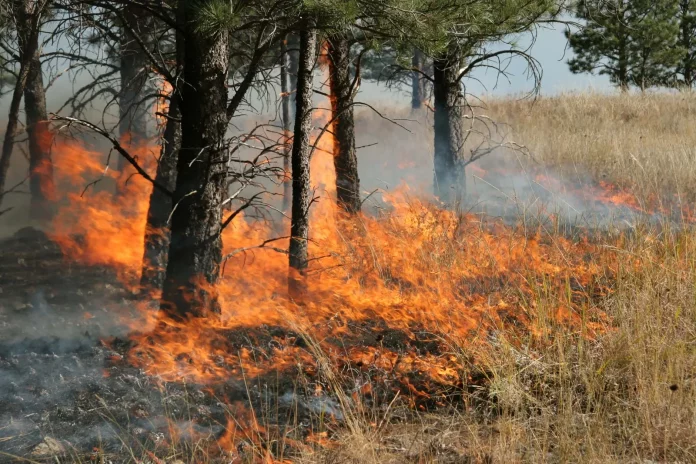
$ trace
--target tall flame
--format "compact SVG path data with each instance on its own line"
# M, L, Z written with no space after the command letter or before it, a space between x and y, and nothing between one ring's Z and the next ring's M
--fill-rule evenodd
M590 336L604 327L604 318L592 304L591 292L601 291L601 273L613 264L587 260L585 256L599 255L593 244L521 231L507 225L437 207L404 186L384 196L387 208L378 215L345 216L336 206L332 140L328 132L317 142L311 161L312 184L317 198L311 212L311 263L308 280L308 299L299 307L287 299L287 256L274 250L253 248L277 235L276 230L240 216L223 232L224 254L229 255L219 287L222 317L185 321L162 320L143 307L139 321L132 321L134 346L128 361L165 381L187 381L207 384L227 381L230 377L249 378L279 371L317 372L317 355L336 366L348 365L393 378L415 403L447 387L458 387L465 381L450 345L474 346L486 344L490 333L505 330L514 336L544 338L553 324L563 324ZM121 173L105 169L103 154L71 139L58 139L55 154L56 176L64 202L51 233L71 261L114 268L124 284L135 288L141 265L145 222L151 185L127 170ZM118 196L98 184L82 192L82 187L97 179L122 185ZM234 334L242 331L264 349L261 355L250 346L236 342ZM240 428L228 423L228 433L220 439L225 448L233 446ZM140 161L153 160L157 146L135 148ZM252 416L245 427L258 433L260 427ZM329 116L317 115L315 127L323 127ZM255 332L261 326L280 329ZM288 244L277 242L278 249Z

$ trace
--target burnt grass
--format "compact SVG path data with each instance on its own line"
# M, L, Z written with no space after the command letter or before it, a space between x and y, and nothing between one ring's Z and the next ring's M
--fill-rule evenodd
M18 457L39 461L55 461L55 455L63 456L61 462L133 462L151 452L160 457L177 456L173 450L194 443L206 443L211 462L241 458L254 447L266 447L276 455L293 455L295 445L316 432L326 432L329 438L345 419L330 383L311 363L250 378L236 374L215 385L198 385L185 382L165 382L128 363L128 355L133 346L128 328L120 322L132 315L134 295L121 286L110 269L77 265L63 258L60 248L43 233L29 227L0 242L0 462L14 462ZM415 327L409 334L392 328L377 316L368 322L343 322L352 326L349 335L327 341L338 349L335 358L347 396L360 395L362 404L383 412L398 391L405 405L416 411L453 407L471 407L470 394L485 389L487 373L471 369L449 382L439 383L416 371L401 373L365 358L349 356L352 350L373 347L396 354L397 361L402 357L448 355L437 336ZM224 346L231 352L244 348L268 359L279 343L309 350L303 337L284 327L264 326L226 331ZM236 449L222 451L216 444L222 435L231 434L230 417L236 425ZM403 414L396 414L393 420L408 420Z

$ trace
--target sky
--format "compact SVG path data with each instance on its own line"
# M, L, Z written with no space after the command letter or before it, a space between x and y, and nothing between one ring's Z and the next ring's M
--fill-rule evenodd
M614 89L606 76L596 76L588 74L574 74L569 71L567 61L573 55L571 50L567 47L567 40L564 35L564 28L561 24L553 28L539 29L537 39L531 48L530 54L540 62L543 73L541 87L541 94L547 96L568 92L592 91L601 92L609 92ZM531 90L533 83L526 75L526 65L519 59L515 59L507 70L511 74L508 81L504 79L496 80L496 73L489 70L480 69L474 72L473 78L466 81L467 92L479 97L484 96L500 96L525 94ZM363 86L363 98L376 99L384 99L397 98L383 88L367 84ZM520 36L517 47L523 48L527 47L531 40L526 36ZM492 46L492 50L500 47Z
M587 74L572 74L569 70L567 62L572 55L572 51L567 47L567 40L564 35L565 26L557 25L553 28L539 29L536 42L532 45L531 55L540 61L543 72L541 92L545 95L551 95L564 92L590 90L602 92L613 90L607 76L594 76ZM479 84L470 81L469 88L471 92L477 94L481 93L499 95L523 93L529 91L532 84L525 76L525 65L519 59L514 62L510 68L513 75L510 79L510 83L502 82L495 89L495 73L481 71L475 74L487 87L487 91ZM529 38L521 37L519 43L520 48L529 45Z

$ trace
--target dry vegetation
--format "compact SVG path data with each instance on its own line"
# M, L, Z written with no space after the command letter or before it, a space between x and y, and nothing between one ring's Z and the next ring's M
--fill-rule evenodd
M653 195L681 195L686 205L696 198L696 133L693 129L696 118L696 98L689 93L634 95L571 94L550 98L542 98L535 101L523 100L492 100L486 104L496 120L510 124L522 143L528 146L537 161L566 175L570 179L588 174L596 180L607 180L628 188L642 201Z
M571 299L571 288L556 287L533 275L529 305L535 309L539 331L520 334L501 327L476 346L447 339L464 379L471 384L448 406L427 410L410 409L402 394L376 404L348 390L361 382L355 370L335 371L334 364L308 332L303 335L309 350L317 360L317 375L328 388L343 419L340 424L320 411L311 419L312 441L286 446L302 427L296 417L280 417L272 406L247 418L230 411L231 421L245 421L245 436L234 438L228 462L298 462L303 464L394 463L623 462L639 463L696 462L696 236L692 225L667 222L638 225L596 246L601 252L589 258L603 269L612 291L592 303L592 310L606 313L607 324L598 336L583 326L571 329L544 315L544 308L556 308ZM686 204L696 200L696 108L696 96L678 94L638 96L569 95L530 101L489 100L490 115L513 126L516 139L528 147L535 160L567 179L578 177L615 182L647 203L657 198L676 198ZM156 455L134 448L128 462L227 462L202 443L172 443L170 448L156 448ZM412 266L430 269L459 261L445 234L431 243L442 248L421 257L425 261ZM265 424L286 422L281 436ZM297 391L314 388L298 377ZM60 458L61 462L85 461L77 456ZM101 463L110 460L96 453L91 459Z
M475 353L483 362L476 366L489 377L487 386L464 395L465 408L401 417L398 409L367 413L358 408L352 414L360 419L330 447L306 454L301 463L468 462L691 462L696 461L696 235L690 226L672 227L665 225L636 228L619 242L606 245L607 253L617 257L613 292L600 303L611 322L605 333L593 339L559 330L543 341L530 337L526 343L508 342L502 332L484 353ZM535 159L570 178L579 175L612 181L634 192L640 200L675 194L685 203L696 199L696 96L678 94L637 96L567 95L530 102L501 100L487 102L493 116L512 125L520 141L529 147ZM539 306L545 298L557 298L538 289ZM463 363L462 370L473 369Z

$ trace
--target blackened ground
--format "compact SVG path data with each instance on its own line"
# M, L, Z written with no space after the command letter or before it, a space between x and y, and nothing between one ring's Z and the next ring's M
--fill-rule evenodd
M54 462L57 455L61 462L133 462L153 454L166 460L184 459L195 443L206 452L208 462L229 462L264 446L277 456L294 452L310 433L335 430L344 417L336 399L327 393L332 389L311 364L253 378L234 375L217 385L193 385L182 382L162 382L126 362L134 344L123 322L137 317L132 294L121 286L113 273L107 269L81 266L63 258L60 248L39 230L24 229L0 242L0 462L15 462L18 458ZM404 355L439 354L440 346L429 334L408 335L391 329L376 316L375 320L352 327L353 336L336 340L335 346L342 348L340 369L350 379L343 389L350 395L377 380L383 390L368 392L376 411L387 407L398 389L406 398L410 390L439 391L440 399L460 389L458 385L432 385L416 373L404 376L379 366L370 356L351 356L353 351L376 346ZM268 360L277 343L290 343L304 350L309 350L301 337L282 327L263 326L226 332L224 342L231 353L245 348ZM218 440L235 433L234 446L219 449ZM434 396L422 401L441 404Z
M115 276L106 269L79 266L64 260L59 247L36 229L24 229L0 243L0 462L13 462L19 457L56 462L54 455L61 455L61 462L79 462L98 458L105 462L130 462L152 451L158 456L172 456L177 443L209 442L214 456L216 440L227 431L229 417L237 417L240 428L254 427L244 422L250 408L264 413L265 423L287 424L290 409L299 437L309 432L309 416L318 409L332 416L332 402L302 402L295 381L231 381L212 388L182 383L162 383L128 364L125 359L131 345L126 328L118 322L129 316L131 294L117 284ZM230 338L251 341L256 337L236 334ZM231 457L217 449L219 456ZM240 447L232 453L245 453Z

